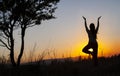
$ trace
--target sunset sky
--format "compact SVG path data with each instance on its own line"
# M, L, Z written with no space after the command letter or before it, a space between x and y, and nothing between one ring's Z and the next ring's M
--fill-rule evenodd
M42 22L42 24L41 25L30 28L27 29L25 39L25 55L29 54L29 53L34 47L36 44L35 52L36 52L35 56L42 53L44 51L49 51L51 54L54 50L54 53L56 53L56 57L62 57L62 56L66 57L71 56L73 57L81 55L81 56L85 56L87 54L82 53L82 49L88 42L88 38L87 34L85 30L84 23L84 19L83 21L82 16L85 16L87 19L88 27L90 23L97 23L97 19L99 16L103 16L102 17L100 21L100 25L99 32L97 36L97 40L99 45L99 50L98 55L101 56L101 55L105 56L109 56L120 53L120 46L119 48L120 42L120 18L120 0L62 0L57 4L58 8L55 13L56 19L54 19L47 21ZM18 52L19 52L20 42L19 41L20 34L19 36L20 31L18 30L15 31L16 40L15 42L16 46L14 47L16 47L15 51ZM0 47L0 55L4 55L8 56L9 52L7 49Z

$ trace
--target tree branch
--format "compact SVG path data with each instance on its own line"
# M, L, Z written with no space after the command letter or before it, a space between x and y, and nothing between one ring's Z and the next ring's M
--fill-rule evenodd
M11 46L10 43L9 37L5 36L7 37L3 36L2 36L8 43L9 48Z
M7 40L8 38L4 36L0 36Z
M7 42L8 40L8 46L11 47L10 41L8 37Z
M3 41L0 39L0 42L4 45L0 45L1 46L5 47L9 50L10 50L9 46Z
M27 26L27 28L35 26L35 24L30 24L32 25Z
M3 31L6 36L9 37L8 33L5 31Z

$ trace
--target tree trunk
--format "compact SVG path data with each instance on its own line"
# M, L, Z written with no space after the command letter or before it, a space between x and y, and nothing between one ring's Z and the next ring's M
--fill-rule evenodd
M24 39L25 33L25 29L22 29L21 34L22 32L21 39L21 47L19 57L18 55L17 66L21 65L20 64L23 53L24 49Z
M10 34L11 32L10 37L10 42L11 46L10 51L10 59L13 67L14 66L15 68L16 64L14 58L14 43L13 34L13 30L12 32L13 28L11 28L11 30Z
M14 58L14 52L12 48L10 51L10 59L13 67L14 66L15 68L16 64Z

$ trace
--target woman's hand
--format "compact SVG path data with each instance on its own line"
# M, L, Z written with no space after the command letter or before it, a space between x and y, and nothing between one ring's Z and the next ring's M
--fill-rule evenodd
M98 20L100 20L100 18L103 16L99 16L101 17L98 17Z
M82 16L85 21L86 21L86 18L83 16Z

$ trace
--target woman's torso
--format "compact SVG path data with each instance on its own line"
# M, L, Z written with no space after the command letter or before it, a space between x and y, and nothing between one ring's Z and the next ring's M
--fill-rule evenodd
M96 36L93 36L96 35L96 33L94 34L90 31L88 32L89 42L90 43L97 43Z

